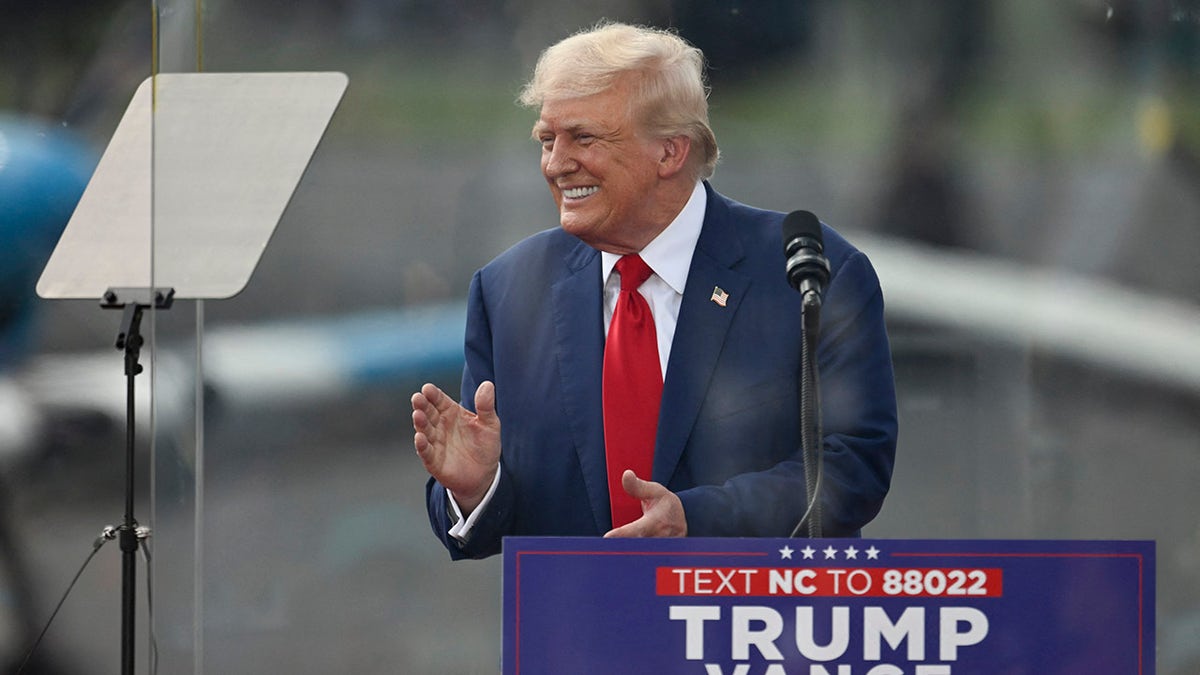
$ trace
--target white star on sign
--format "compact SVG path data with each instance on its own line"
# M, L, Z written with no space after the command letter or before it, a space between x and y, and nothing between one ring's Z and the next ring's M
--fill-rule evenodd
M878 559L878 555L880 551L872 545L866 552L869 559L873 560Z
M779 552L782 558L790 560L792 557L793 550L789 546L785 545Z
M846 559L857 559L858 550L852 545L847 548L844 551Z
M828 561L828 559L836 559L836 554L837 552L835 548L830 545L824 551L825 557Z
M807 546L801 551L804 558L809 560L813 559L815 551L811 546Z

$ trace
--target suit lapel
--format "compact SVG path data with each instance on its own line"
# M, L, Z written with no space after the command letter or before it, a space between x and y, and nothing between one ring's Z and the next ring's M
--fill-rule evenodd
M562 400L585 482L588 498L599 532L607 531L611 522L606 474L601 390L604 341L600 257L599 253L581 242L567 258L568 273L552 286L552 312Z
M706 185L708 200L703 228L692 259L671 349L663 394L652 479L667 486L676 469L704 399L729 327L750 284L748 277L730 268L744 256L742 244L733 227L727 204ZM717 289L727 294L724 307L712 298Z

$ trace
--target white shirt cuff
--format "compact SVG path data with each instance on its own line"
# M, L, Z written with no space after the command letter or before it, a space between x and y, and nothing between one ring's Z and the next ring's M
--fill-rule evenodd
M498 466L497 471L491 484L481 501L468 517L464 518L461 510L450 490L446 490L447 498L457 520L449 530L448 533L461 543L466 543L474 524L489 503L497 488L500 477L500 471Z

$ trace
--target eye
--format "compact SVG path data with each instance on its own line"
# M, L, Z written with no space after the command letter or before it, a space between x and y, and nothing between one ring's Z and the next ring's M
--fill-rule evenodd
M588 145L595 141L595 136L589 133L581 132L575 136L577 142L581 145Z
M538 139L543 151L552 151L554 143L554 138L551 136L543 136Z

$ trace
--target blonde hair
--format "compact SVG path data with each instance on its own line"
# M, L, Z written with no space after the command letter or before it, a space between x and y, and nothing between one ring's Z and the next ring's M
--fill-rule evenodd
M691 140L696 178L707 178L712 175L719 157L719 149L708 119L707 88L704 79L704 58L702 52L671 31L604 21L594 27L575 34L544 50L535 67L532 79L523 87L518 101L525 106L539 107L547 100L582 97L599 93L611 87L619 77L630 73L633 92L631 103L637 118L656 139L684 135Z

